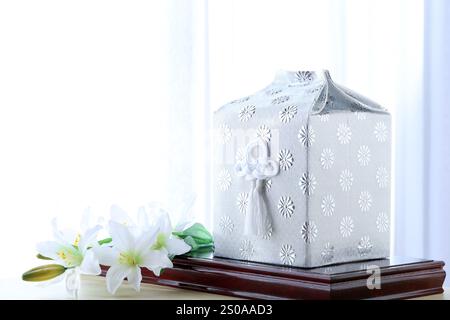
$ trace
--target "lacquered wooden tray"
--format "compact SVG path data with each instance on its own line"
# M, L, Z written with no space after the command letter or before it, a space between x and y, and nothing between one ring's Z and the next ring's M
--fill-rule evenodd
M254 299L319 299L324 300L347 299L403 299L442 293L442 287L445 277L444 262L439 261L414 259L398 257L387 259L337 265L328 267L311 269L293 268L234 260L214 257L202 258L181 257L174 259L174 268L164 270L163 274L159 277L154 276L152 272L143 269L143 282L238 297ZM381 289L370 289L367 285L367 279L375 274L367 271L367 266L379 266ZM103 276L106 272L107 267L103 267Z

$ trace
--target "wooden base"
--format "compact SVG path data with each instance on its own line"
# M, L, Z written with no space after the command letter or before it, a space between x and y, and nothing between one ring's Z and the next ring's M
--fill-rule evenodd
M246 262L220 258L199 258L179 257L174 260L174 269L165 269L160 277L154 276L152 272L142 268L143 282L238 297L254 299L316 299L327 300L350 299L404 299L435 294L443 292L442 286L445 278L444 263L440 261L424 260L395 257L388 259L343 264L327 267L311 269L292 268L280 266ZM367 285L369 276L374 276L373 272L368 272L368 266L378 266L380 271L380 289L370 290ZM108 268L104 267L103 276ZM372 284L377 282L368 281Z

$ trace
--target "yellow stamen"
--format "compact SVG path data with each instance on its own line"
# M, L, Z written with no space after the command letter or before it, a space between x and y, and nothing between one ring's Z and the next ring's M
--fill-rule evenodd
M121 252L119 255L119 263L127 265L135 266L140 264L141 260L139 256L132 252Z
M71 266L75 266L80 264L82 259L82 257L76 249L61 248L57 253L58 257L65 262L66 265L70 267Z
M163 233L159 233L157 236L155 243L152 245L151 249L154 250L160 250L166 246L166 235Z
M81 235L78 233L73 244L74 246L78 246L78 245L80 241Z

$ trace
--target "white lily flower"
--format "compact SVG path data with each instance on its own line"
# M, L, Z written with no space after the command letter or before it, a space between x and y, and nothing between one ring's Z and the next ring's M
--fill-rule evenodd
M123 209L116 205L112 205L110 211L110 221L114 221L127 227L129 231L131 231L135 236L139 236L143 232L145 232L152 229L154 227L149 222L148 218L148 214L144 207L140 208L137 215L136 219L134 219L127 214Z
M97 234L101 228L99 225L83 230L82 233L77 233L71 230L59 231L56 220L54 218L52 222L53 228L53 232L55 240L43 242L37 244L37 250L41 255L52 259L57 263L62 265L67 268L79 268L80 274L88 274L97 275L101 273L99 263L93 251L88 249L96 243Z
M159 217L158 222L158 230L155 241L151 247L151 249L156 251L159 255L173 257L173 256L185 254L191 250L191 247L182 240L172 234L173 230L170 220L169 216L166 212ZM161 259L159 264L152 268L153 272L158 276L163 268L169 268L173 267L172 261L169 259L168 261Z
M147 205L140 207L138 211L137 218L138 224L142 231L158 228L158 223L159 219L162 215L167 214L167 211L164 209L162 204L158 202L152 202Z
M110 267L106 275L107 289L110 293L114 294L126 277L136 291L140 291L140 284L142 279L141 268L144 267L151 270L157 265L171 263L167 255L162 255L158 252L151 250L151 245L155 242L156 230L152 231L142 232L138 235L133 232L130 227L115 221L110 221L109 225L110 233L115 246L97 247L95 249L101 263Z

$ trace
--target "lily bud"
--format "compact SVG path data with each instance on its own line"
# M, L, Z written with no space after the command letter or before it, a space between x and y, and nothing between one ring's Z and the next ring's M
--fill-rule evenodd
M29 270L22 275L22 280L34 282L45 281L55 278L62 274L67 270L64 266L56 264L48 264L50 265L45 265L34 268Z

